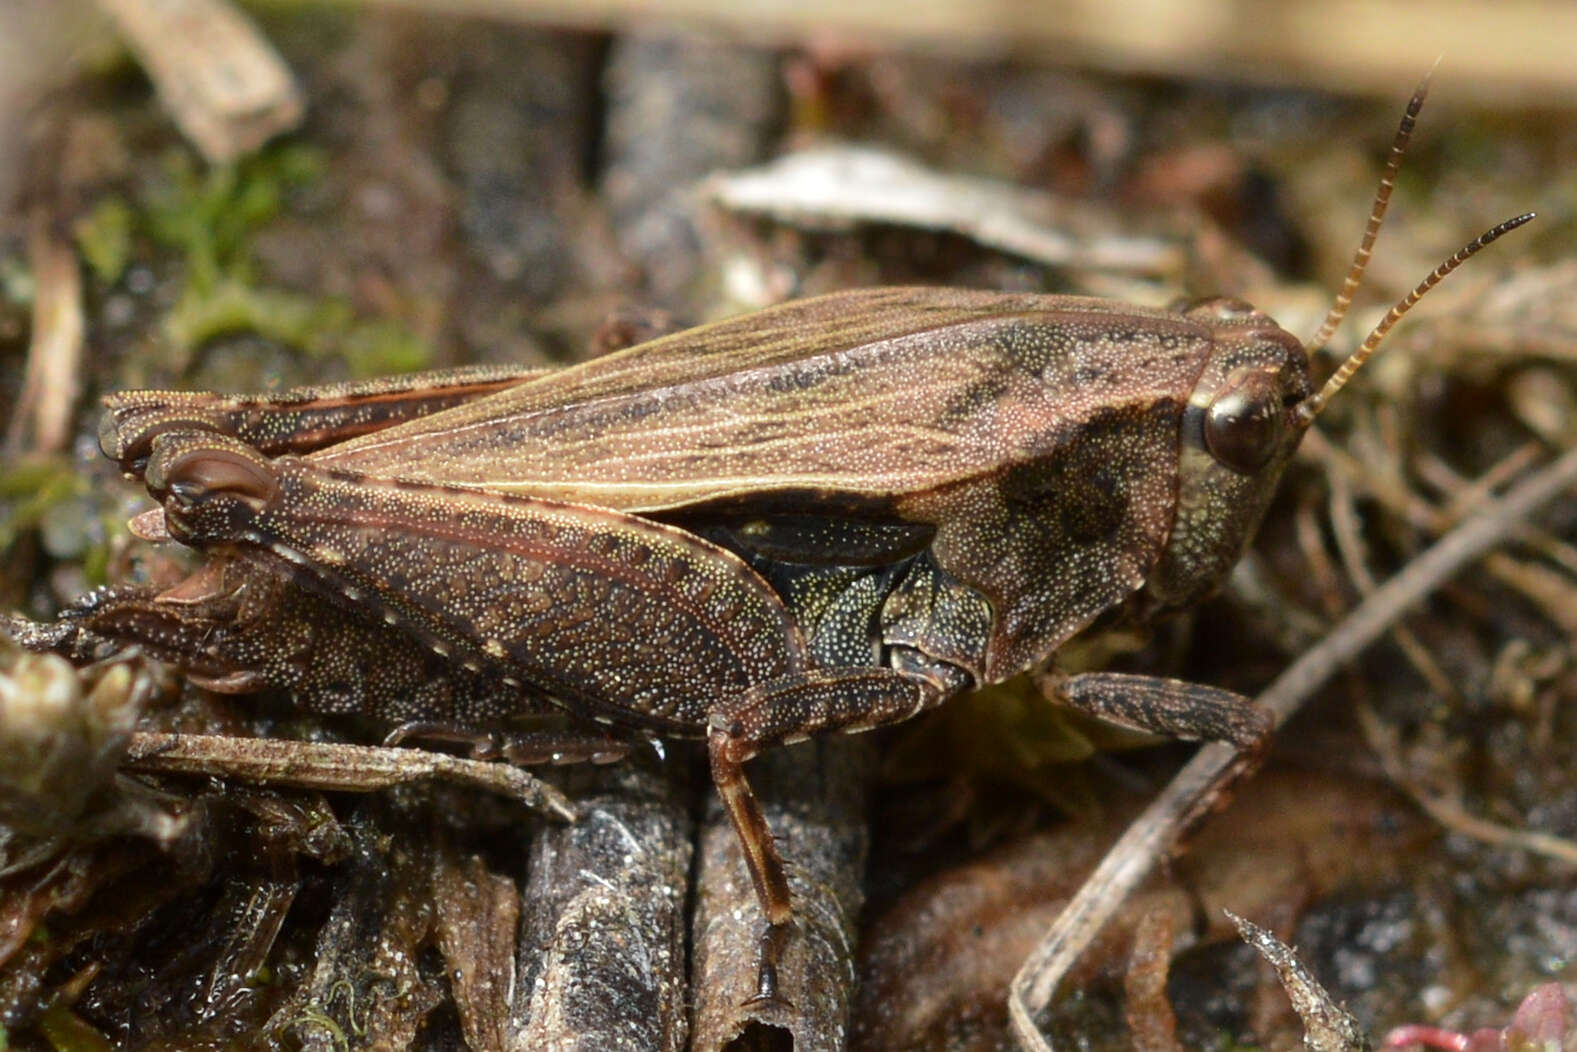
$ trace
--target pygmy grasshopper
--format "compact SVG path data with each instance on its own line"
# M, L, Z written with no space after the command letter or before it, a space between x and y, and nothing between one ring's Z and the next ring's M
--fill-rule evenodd
M513 736L502 751L517 762L615 752L642 736L705 738L714 780L740 838L765 918L756 998L778 997L775 964L793 917L783 863L745 778L743 764L768 744L897 723L963 692L1047 665L1066 641L1095 624L1144 619L1195 603L1220 585L1249 542L1300 439L1322 407L1416 299L1479 248L1531 217L1503 222L1453 256L1395 308L1323 389L1313 386L1309 358L1339 323L1359 282L1423 95L1422 87L1404 117L1354 266L1321 332L1306 346L1248 303L1216 298L1165 310L1081 297L909 288L861 290L808 299L648 341L562 371L473 370L259 396L143 391L109 397L100 445L160 503L136 522L144 536L173 538L212 556L204 568L168 592L111 591L89 599L73 616L82 633L141 646L218 690L288 689L311 711L368 715L410 732L482 738L516 716L556 708L609 727L567 740ZM1270 732L1266 715L1235 694L1166 679L1093 672L1055 681L1062 701L1121 725L1237 746L1240 773L1254 764Z

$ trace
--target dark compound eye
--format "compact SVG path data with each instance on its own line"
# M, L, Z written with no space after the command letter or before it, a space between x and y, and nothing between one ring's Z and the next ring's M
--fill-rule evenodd
M1204 423L1204 437L1207 448L1219 462L1239 473L1251 474L1266 464L1278 448L1285 424L1285 418L1280 386L1273 374L1254 368L1230 378L1226 386L1211 403Z

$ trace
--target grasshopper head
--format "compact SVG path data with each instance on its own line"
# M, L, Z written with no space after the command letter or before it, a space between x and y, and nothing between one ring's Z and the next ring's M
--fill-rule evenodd
M1194 603L1219 587L1252 538L1271 501L1281 475L1312 419L1299 410L1314 394L1308 355L1300 342L1265 315L1239 300L1213 298L1186 308L1184 316L1211 329L1215 346L1183 412L1176 511L1168 542L1145 587L1152 601L1163 608Z
M1310 380L1310 359L1329 339L1345 315L1359 285L1383 219L1399 167L1427 89L1427 76L1411 99L1395 137L1364 234L1346 279L1317 334L1304 345L1265 315L1239 300L1207 299L1184 309L1185 316L1211 330L1215 347L1183 413L1176 513L1173 527L1159 560L1144 587L1145 602L1151 609L1185 606L1218 589L1250 542L1273 497L1280 476L1317 414L1378 347L1387 333L1420 298L1478 250L1533 218L1531 212L1496 225L1443 262L1389 311L1358 348L1316 392Z

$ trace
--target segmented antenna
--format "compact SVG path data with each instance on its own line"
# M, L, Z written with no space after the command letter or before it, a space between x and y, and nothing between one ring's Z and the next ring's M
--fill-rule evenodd
M1405 152L1426 97L1434 67L1420 81L1404 112L1376 193L1368 222L1346 278L1318 331L1304 346L1310 357L1326 345L1345 317L1368 264L1390 200ZM1296 412L1301 423L1306 427L1374 352L1386 335L1419 299L1471 256L1506 233L1523 225L1535 217L1533 212L1499 223L1442 263L1389 311L1358 348L1338 369L1315 395L1298 405Z
M1386 165L1381 177L1366 227L1346 278L1319 330L1305 345L1305 350L1311 357L1327 343L1345 317L1368 264L1390 200L1406 149L1427 95L1434 67L1420 81L1405 110L1394 139Z
M1465 246L1439 265L1384 316L1359 347L1326 382L1317 394L1306 400L1297 407L1298 416L1306 423L1312 420L1332 397L1368 359L1394 325L1431 289L1470 257L1503 235L1531 221L1537 214L1530 212L1505 221L1493 227Z

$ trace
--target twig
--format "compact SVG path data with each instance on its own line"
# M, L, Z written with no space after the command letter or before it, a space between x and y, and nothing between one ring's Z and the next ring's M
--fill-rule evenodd
M1350 482L1335 476L1331 480L1330 519L1339 554L1348 575L1362 597L1373 593L1377 582L1368 567ZM1391 631L1393 641L1436 694L1454 701L1461 701L1461 694L1456 684L1444 671L1425 646L1405 624L1399 622Z
M1300 449L1309 453L1327 470L1344 478L1358 491L1371 497L1418 529L1436 536L1442 535L1456 522L1422 498L1414 494L1391 472L1374 470L1331 443L1318 432L1311 430L1306 436ZM1533 603L1540 606L1553 622L1569 632L1576 631L1571 624L1572 615L1557 595L1551 595L1546 581L1527 572L1529 567L1505 553L1495 552L1486 557L1484 569L1502 583L1521 592ZM1577 555L1568 544L1544 530L1525 524L1512 533L1514 538L1570 573L1577 573Z
M1382 721L1371 705L1364 703L1357 705L1356 714L1366 743L1376 754L1388 779L1405 793L1436 822L1446 829L1492 846L1516 848L1570 866L1577 866L1577 844L1570 839L1533 830L1513 828L1469 813L1445 795L1422 786L1409 776L1402 759L1395 731Z
M273 137L299 124L304 106L288 67L250 20L226 0L99 0L99 5L112 16L158 89L159 95L178 126L212 164L227 163L259 147Z
M72 414L79 388L85 329L81 280L74 248L58 227L56 209L51 200L35 202L30 219L29 260L37 282L32 312L32 331L24 383L5 437L6 451L13 456L24 451L53 455L64 450L72 432Z
M1490 502L1408 565L1361 603L1327 638L1296 661L1256 699L1282 723L1342 667L1387 631L1401 614L1471 562L1516 533L1531 514L1577 484L1577 449L1572 449L1515 487L1502 500ZM1035 1026L1033 1017L1047 1006L1063 974L1131 892L1176 845L1179 823L1215 785L1235 758L1231 748L1211 744L1203 748L1120 839L1057 920L1014 979L1008 1005L1018 1042L1028 1052L1051 1052L1051 1047Z
M1360 1024L1339 1004L1335 1001L1292 950L1269 932L1228 910L1227 915L1237 927L1241 936L1271 964L1305 1028L1304 1047L1311 1052L1370 1052L1372 1046Z
M1410 796L1428 814L1446 828L1490 844L1515 847L1571 865L1577 865L1577 845L1565 838L1509 827L1473 816L1444 796L1417 784L1406 772L1396 734L1365 701L1355 708L1366 742L1379 757L1388 778ZM1337 476L1332 479L1332 523L1344 564L1362 596L1373 594L1376 584L1363 559L1349 483ZM1392 628L1393 640L1437 694L1460 701L1460 690L1413 633L1400 623ZM1489 498L1494 487L1505 480L1505 465L1513 460L1526 468L1525 458L1515 455L1494 466L1470 486L1460 487L1480 502ZM1471 505L1458 498L1453 507L1464 510Z
M1126 1019L1134 1052L1184 1052L1177 1036L1177 1021L1167 990L1170 964L1175 948L1175 917L1158 904L1145 913L1135 928L1132 947L1123 978Z
M226 736L140 732L132 734L123 769L153 773L227 776L260 783L335 791L368 792L420 779L435 778L489 790L516 799L552 817L573 822L577 813L562 793L523 770L508 764L478 761L418 749Z
M507 1049L510 997L515 987L520 896L514 881L491 870L477 855L462 855L446 837L437 844L433 859L432 889L435 912L435 936L450 976L450 988L468 1049Z

